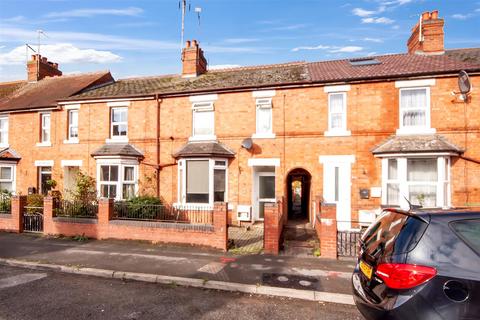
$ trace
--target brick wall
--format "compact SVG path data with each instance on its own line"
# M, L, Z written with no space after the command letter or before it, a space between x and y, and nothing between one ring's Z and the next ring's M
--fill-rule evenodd
M101 199L99 203L98 215L98 219L72 218L68 218L54 217L53 204L52 198L46 197L44 203L44 234L72 236L81 235L96 239L108 239L141 240L157 242L186 244L211 247L226 251L227 249L227 207L226 203L215 203L213 213L213 226L198 226L187 224L180 224L153 222L147 221L112 220L113 212L113 199Z
M264 210L264 253L278 255L281 246L282 240L282 234L284 225L286 221L286 217L287 213L284 209L284 205L282 201L278 201L277 203L266 203Z

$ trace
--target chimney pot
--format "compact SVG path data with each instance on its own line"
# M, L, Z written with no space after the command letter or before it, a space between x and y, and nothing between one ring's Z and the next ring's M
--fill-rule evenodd
M421 21L412 29L412 33L407 43L408 53L413 54L444 54L444 19L440 18L438 10L435 10L431 12L423 12L421 16ZM425 24L421 22L425 20Z
M422 20L429 20L430 18L430 12L426 12L422 13Z
M197 40L193 40L192 42L192 46L197 47L198 47L198 43Z
M434 20L438 19L438 15L439 11L438 10L434 10L435 11L432 11L430 16L431 18L432 19L436 19Z
M200 47L199 48L199 44L196 40L186 41L186 47L182 51L182 59L181 59L183 63L182 68L182 77L194 77L202 74L207 72L207 62Z
M191 46L191 43L188 39L185 44L185 47L188 48Z
M41 60L42 63L47 63L48 61L47 57L42 57Z
M47 57L43 57L40 55L36 54L32 56L32 61L27 62L28 77L28 81L39 81L47 77L61 76L62 72L58 68L58 63L50 62Z

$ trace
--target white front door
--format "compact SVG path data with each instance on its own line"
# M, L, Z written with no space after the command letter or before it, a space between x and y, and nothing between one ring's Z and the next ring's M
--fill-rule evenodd
M323 165L324 169L323 178L323 197L325 202L336 204L336 208L337 228L340 230L347 230L351 228L351 170L352 156L327 156L319 158Z
M254 172L254 177L253 200L253 220L264 220L264 211L265 203L275 203L275 172Z

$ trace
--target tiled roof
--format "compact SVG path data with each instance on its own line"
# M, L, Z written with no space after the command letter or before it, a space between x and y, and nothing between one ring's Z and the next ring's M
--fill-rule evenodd
M211 157L216 156L228 158L234 157L235 153L229 149L229 148L222 144L217 142L190 142L185 145L173 155L176 158L190 157L205 156Z
M456 49L446 50L445 54L450 57L464 62L480 64L480 48L467 48L463 49Z
M447 152L462 153L465 151L449 141L444 137L440 135L417 135L409 136L393 135L372 150L373 154L407 153L432 152Z
M144 157L143 153L133 146L129 144L115 143L110 143L102 146L93 152L90 156L124 156L142 158Z
M471 70L480 71L480 63L473 61L464 62L459 59L446 55L429 55L407 54L394 54L390 55L370 57L369 58L377 60L378 64L356 66L352 65L348 59L340 60L317 62L309 63L308 68L310 76L313 82L335 82L392 78L399 77L455 73L461 70Z
M204 74L193 78L183 78L179 75L174 75L134 78L118 80L113 84L90 90L85 90L81 93L70 98L67 100L78 100L104 98L126 97L159 94L174 94L204 92L226 89L238 89L257 88L280 85L318 83L329 83L379 79L455 73L461 70L474 71L480 71L480 62L472 58L464 58L480 55L480 48L474 49L448 50L446 55L433 55L397 54L369 57L377 60L379 64L355 66L347 59L307 63L303 62L297 62L284 64L234 68L219 70L211 70Z
M19 153L14 150L9 148L6 148L0 151L0 160L5 161L17 161L21 159L21 157Z
M302 62L296 62L287 64L237 68L217 70L211 70L204 74L194 78L183 78L179 75L173 75L150 77L134 78L118 80L113 84L96 89L91 90L87 90L67 100L79 100L106 97L123 97L128 96L162 94L215 90L238 88L250 88L291 83L300 83L308 81L308 77L306 64Z
M114 81L109 71L101 71L103 72L88 73L45 78L37 82L26 83L9 95L0 100L0 111L23 110L57 106L57 100L68 98L86 88Z
M12 82L6 82L0 83L0 100L9 96L14 92L23 86L28 82L24 81L14 81Z

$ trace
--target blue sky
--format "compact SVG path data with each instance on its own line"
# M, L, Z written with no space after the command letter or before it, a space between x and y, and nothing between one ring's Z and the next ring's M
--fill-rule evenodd
M302 60L313 61L399 52L405 52L407 39L421 12L437 9L445 19L446 48L479 47L480 1L476 0L469 1L447 0L442 1L420 0L364 0L360 1L298 0L190 0L191 9L186 18L186 39L199 39L210 66L269 64ZM111 1L25 0L0 0L0 82L26 78L25 63L25 42L36 46L37 30L42 29L48 37L42 36L42 52L52 61L59 63L64 74L109 69L116 78L176 73L181 71L180 52L180 12L177 0ZM202 7L200 25L194 7Z

